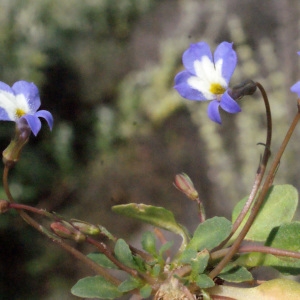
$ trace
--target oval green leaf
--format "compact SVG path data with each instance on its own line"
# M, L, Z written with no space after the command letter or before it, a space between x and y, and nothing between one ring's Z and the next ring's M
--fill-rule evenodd
M114 252L117 259L122 263L127 266L131 268L137 269L138 266L137 265L134 260L133 256L129 247L126 242L122 239L118 239L115 245Z
M91 253L86 256L88 257L98 264L105 268L114 269L119 269L116 265L109 260L103 253Z
M93 277L88 277L81 279L72 287L71 292L74 295L80 297L87 298L110 299L114 299L119 297L123 295L122 294L115 285L100 276L95 276Z
M273 228L281 225L286 222L290 222L294 216L297 207L298 201L298 193L296 189L291 185L277 185L271 187L252 226L244 239L254 241L260 241L264 242L267 238ZM233 211L232 218L233 223L237 218L248 198L243 198L235 207ZM231 239L232 242L235 239L248 218L249 216L249 212L235 234Z
M228 237L232 229L232 225L230 221L223 217L213 217L215 218L208 219L204 222L199 225L195 231L194 235L190 242L187 246L187 249L192 249L197 251L201 251L205 249L210 250L217 246Z

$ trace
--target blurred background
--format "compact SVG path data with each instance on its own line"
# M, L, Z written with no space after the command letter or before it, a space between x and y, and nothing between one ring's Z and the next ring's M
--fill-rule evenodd
M11 193L20 202L54 211L69 218L74 218L105 226L116 235L128 239L138 246L136 239L143 225L111 213L111 205L135 202L162 206L173 211L178 221L192 231L199 224L195 206L172 186L175 174L185 172L191 177L206 208L208 217L216 215L231 218L230 212L236 203L250 192L263 147L256 144L265 141L266 126L263 102L259 92L240 101L243 112L236 115L222 114L222 127L210 121L206 115L207 103L198 103L182 99L173 88L174 75L182 69L181 56L189 44L204 40L214 49L222 40L233 42L239 61L230 85L235 85L249 78L263 84L269 95L274 124L272 154L276 152L296 110L296 96L288 90L300 77L300 59L296 52L300 50L299 27L300 2L296 0L261 1L257 0L83 0L0 0L0 80L11 85L21 79L35 82L40 89L42 108L52 112L56 122L52 132L44 125L37 138L32 138L24 150L20 161L10 174ZM7 213L0 217L0 299L79 299L70 294L70 289L80 277L93 274L81 264L29 227L15 213ZM299 147L300 129L298 128L282 160L275 184L290 183L300 188L299 167ZM2 122L0 129L0 147L6 149L14 129L14 123ZM93 250L79 245L78 249L86 253ZM6 198L1 188L1 198Z

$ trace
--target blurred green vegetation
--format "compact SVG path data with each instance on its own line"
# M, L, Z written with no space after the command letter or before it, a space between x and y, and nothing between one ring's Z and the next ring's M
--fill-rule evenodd
M265 129L264 108L259 93L242 101L243 113L234 116L222 113L223 127L209 121L206 112L207 104L190 102L179 97L172 87L174 75L182 68L181 55L191 42L206 40L214 48L217 43L224 40L233 41L239 57L239 65L233 77L233 85L248 78L261 82L266 88L270 98L274 121L274 135L273 152L277 149L290 121L295 105L294 96L287 91L299 76L296 50L299 3L290 1L273 4L269 1L245 1L241 6L239 1L158 0L2 0L0 4L0 80L10 84L21 79L35 82L40 88L42 108L52 111L55 121L53 133L45 125L36 139L32 138L22 154L22 158L10 175L12 193L18 201L58 212L66 216L102 224L123 237L130 238L141 227L110 212L110 206L117 203L140 202L161 205L173 210L178 219L192 229L196 227L197 217L191 204L183 199L171 184L176 173L185 172L192 178L208 211L208 216L215 214L230 217L230 208L250 191L262 149L255 143L264 142ZM0 217L1 261L0 299L76 299L69 294L69 289L79 277L91 273L21 222L16 214L7 214ZM298 130L284 158L278 174L278 182L295 184L299 188L297 144ZM6 147L14 128L12 124L1 123L0 142L2 150ZM289 17L289 23L282 17L285 12ZM86 253L90 250L79 246ZM2 199L5 194L0 190Z

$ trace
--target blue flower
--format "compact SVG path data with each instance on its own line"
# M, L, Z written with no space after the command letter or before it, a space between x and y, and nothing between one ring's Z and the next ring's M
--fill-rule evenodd
M207 43L203 42L198 42L200 43L190 45L190 48L185 51L182 58L183 64L187 70L181 72L176 75L174 88L178 91L180 95L186 99L200 101L211 100L208 106L208 115L210 119L220 124L221 124L221 119L219 111L219 107L230 113L237 113L241 111L241 108L228 92L228 85L237 63L237 56L235 52L232 48L232 43L222 42L216 49L213 56Z
M43 110L37 111L41 104L38 89L34 83L30 83L26 81L18 81L11 87L4 82L0 82L0 120L5 121L15 121L18 127L27 125L36 137L41 128L41 122L39 119L40 117L45 119L48 124L50 129L52 129L53 123L53 119L52 115L49 111Z
M299 81L293 85L290 89L290 90L298 95L298 98L300 98L300 81ZM300 55L300 51L296 53L298 54L299 55Z

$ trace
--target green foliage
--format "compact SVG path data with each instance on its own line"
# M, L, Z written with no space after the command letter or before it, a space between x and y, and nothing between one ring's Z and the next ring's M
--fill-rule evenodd
M128 245L123 239L118 239L115 245L114 252L117 259L126 266L130 267L131 268L138 269L138 266L135 261Z
M236 283L245 282L253 280L252 274L244 267L239 266L234 264L229 263L222 271L219 275L219 277L228 282L232 282Z
M267 239L272 229L284 223L292 220L296 211L298 202L298 192L293 186L289 185L278 185L271 187L251 228L247 234L245 238L246 240L259 241L263 242ZM248 198L243 198L235 207L233 211L232 217L232 221L235 221L246 202ZM240 226L240 230L245 223L249 215L249 212L246 217ZM235 234L232 240L237 236L240 231L239 229Z
M300 260L296 258L281 256L276 256L271 254L265 253L250 253L241 256L236 262L240 265L243 265L248 268L259 266L265 266L272 267L284 274L291 275L300 275ZM287 223L273 229L265 243L266 246L287 250L293 251L300 252L300 222L290 222L292 223Z
M144 232L142 237L142 241L141 241L143 249L149 253L154 257L157 257L158 253L157 254L156 243L156 239L153 233L148 231L147 231L145 232Z
M192 249L197 251L201 251L205 249L210 250L217 246L228 237L231 231L231 222L226 219L227 218L221 217L214 217L207 220L199 225L195 231L193 236L191 240L187 246L187 249Z
M134 289L141 287L141 286L143 283L142 281L134 277L129 277L128 279L124 281L118 286L118 290L123 293L128 292Z
M91 253L86 256L88 257L101 266L105 268L112 269L120 269L117 266L102 253Z
M181 225L176 222L173 213L169 211L162 207L157 207L149 205L141 204L136 204L132 203L130 204L114 206L112 208L113 211L118 213L150 224L177 234L181 236L183 240L181 247L181 249L185 249L184 248L188 239L186 231Z
M74 295L80 297L89 298L110 299L114 299L121 296L122 294L115 285L111 284L111 283L100 276L96 276L92 277L88 277L81 279L72 287L71 292Z

